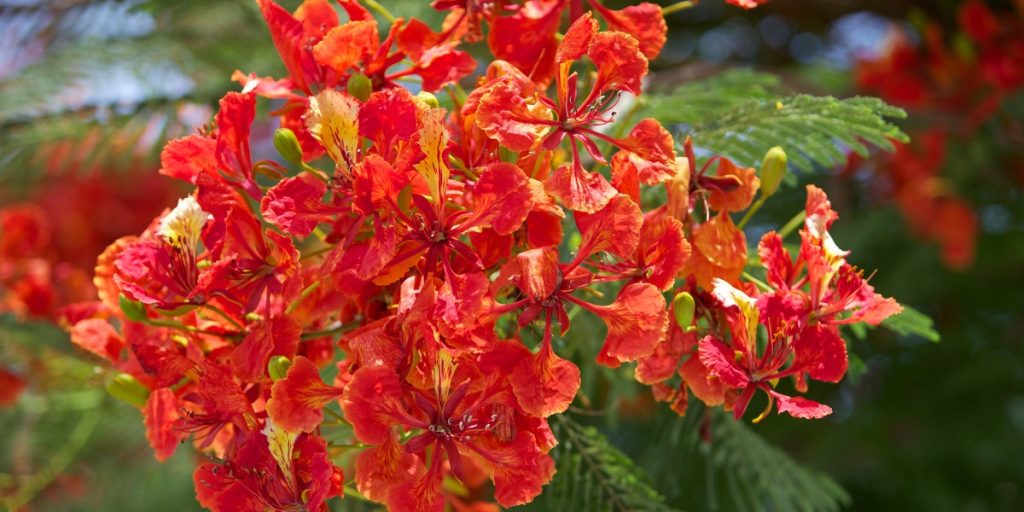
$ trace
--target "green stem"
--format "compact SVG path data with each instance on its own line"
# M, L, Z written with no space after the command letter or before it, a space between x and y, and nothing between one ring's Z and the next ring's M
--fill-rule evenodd
M743 229L750 219L765 203L768 197L762 194L747 211L746 213L737 225L738 229Z
M341 444L330 444L328 448L337 449L365 449L371 446L366 444L361 443L347 444L343 443Z
M396 17L385 7L375 0L364 0L364 4L369 8L387 20L388 22L393 23L396 21Z
M321 181L328 184L330 183L330 177L325 176L323 172L309 165L302 161L300 168L303 171L308 173L312 175Z
M345 324L329 329L322 330L303 333L300 337L301 340L306 340L318 338L346 332L355 328L358 325L355 323L351 323L349 324Z
M308 286L302 290L299 297L294 300L289 306L286 310L286 314L291 314L305 299L319 288L322 281L318 280Z
M345 417L333 410L326 407L323 409L328 416L329 416L334 420L347 425L351 427L351 424Z
M245 330L245 328L219 308L213 305L209 304L205 304L204 307L212 311L235 327L239 331L241 332Z
M159 327L164 327L176 329L184 332L202 334L232 339L239 339L244 337L244 331L236 333L223 333L206 330L171 321L151 320L144 322L148 325Z
M806 211L802 210L791 219L780 229L778 233L781 238L784 238L790 233L802 224L806 218Z
M330 245L325 246L321 247L301 255L300 260L305 260L325 253L330 251L335 247Z
M698 1L696 0L685 0L672 5L668 6L662 8L662 15L667 16L674 13L691 8L697 5Z
M755 277L747 272L743 272L742 275L743 278L754 283L757 287L766 292L770 292L774 291L770 286Z

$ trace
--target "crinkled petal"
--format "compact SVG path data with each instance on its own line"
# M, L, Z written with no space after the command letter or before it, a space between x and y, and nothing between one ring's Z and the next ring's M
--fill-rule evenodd
M792 397L769 390L768 392L776 401L779 414L786 413L796 418L811 419L818 419L829 415L833 412L829 406L801 397Z
M584 258L599 252L608 252L623 259L632 257L640 241L643 216L638 205L625 195L618 195L613 198L600 210L594 213L575 212L575 219L582 238L580 244L579 257Z
M599 363L614 367L623 362L633 361L651 355L658 344L665 338L668 322L665 299L656 287L648 283L636 283L626 286L612 304L607 306L592 306L591 309L602 318L608 329L608 334L598 358Z
M167 460L174 452L184 437L184 433L175 427L175 423L179 417L179 406L173 391L168 388L161 388L151 392L142 411L146 432L146 437L154 451L155 458L161 462Z
M535 355L519 364L508 377L519 406L528 414L540 417L545 417L565 411L573 401L581 382L579 369L571 362L560 357L547 346Z
M324 383L317 368L309 359L300 356L295 359L288 371L286 377L274 383L271 392L271 398L267 404L267 412L276 425L290 432L312 432L323 420L323 407L341 396L342 390Z
M733 388L745 388L750 382L750 378L736 363L733 350L720 341L709 335L699 341L698 352L700 361L708 370L709 374L717 377L724 384Z
M556 170L548 179L546 183L547 190L561 201L570 210L588 213L596 212L605 206L618 192L607 180L604 176L596 172L587 172L580 167L565 165Z

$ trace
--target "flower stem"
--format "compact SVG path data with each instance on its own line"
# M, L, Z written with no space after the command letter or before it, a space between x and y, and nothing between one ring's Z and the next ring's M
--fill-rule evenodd
M326 245L308 252L301 255L300 260L305 260L328 252L335 247L331 245Z
M301 340L306 340L318 338L346 332L356 327L357 323L352 323L348 324L343 324L330 329L315 331L305 332L300 337Z
M369 8L387 20L388 22L393 23L396 21L396 17L385 7L375 0L364 0L364 4Z
M763 291L768 292L775 291L771 287L762 281L758 279L751 274L747 272L743 272L742 275L743 278L754 283L757 287Z
M294 300L289 306L286 310L286 314L291 314L306 298L314 292L320 287L322 281L319 280L314 282L302 290L299 297Z
M697 0L685 0L662 8L662 15L667 16L674 13L691 8L696 6L699 1Z
M351 426L351 423L343 416L337 412L333 410L326 406L323 410L324 410L326 414L339 423Z
M229 323L239 331L241 332L245 330L245 328L235 320L228 315L224 311L217 307L213 305L209 304L204 304L205 308L215 313Z
M791 219L780 229L778 233L781 238L784 238L790 233L803 223L806 218L806 211L802 210Z
M737 225L738 229L743 229L752 216L764 205L768 197L762 194L747 211L746 213Z

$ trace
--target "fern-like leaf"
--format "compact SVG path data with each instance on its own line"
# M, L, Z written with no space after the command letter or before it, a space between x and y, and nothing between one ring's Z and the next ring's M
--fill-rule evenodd
M839 510L849 503L850 498L844 489L826 475L811 470L799 464L786 453L767 442L743 423L736 421L720 411L714 413L714 438L710 455L715 466L724 477L726 486L738 510L778 510L808 512L826 512Z
M686 83L666 93L654 92L643 97L644 114L655 117L662 123L680 125L691 125L712 120L714 116L731 110L752 99L770 99L779 97L779 80L775 75L753 71L748 69L731 69L705 79Z
M932 342L939 342L941 337L939 332L934 328L934 324L931 318L917 310L903 304L903 311L884 320L881 325L893 331L902 336L918 336Z
M552 417L552 428L561 443L550 453L557 463L557 473L538 501L543 510L582 510L600 512L669 512L673 510L665 504L664 499L653 487L649 476L628 457L615 447L595 428L581 425L565 415Z
M848 149L866 157L869 144L889 151L893 149L892 140L907 141L907 137L890 119L905 118L905 112L876 98L860 97L841 99L800 94L787 96L779 90L777 79L766 74L740 70L686 85L664 95L653 95L643 108L642 114L652 116L667 124L676 125L682 134L691 136L695 145L712 153L726 156L743 165L756 166L772 146L784 147L794 170L812 172L816 166L832 167L845 163Z

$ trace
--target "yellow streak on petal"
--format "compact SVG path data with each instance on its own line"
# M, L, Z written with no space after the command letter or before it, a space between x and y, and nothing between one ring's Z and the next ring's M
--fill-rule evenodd
M209 218L209 214L203 210L192 196L188 196L179 200L175 208L163 217L158 228L158 234L174 247L181 249L186 247L192 250L197 246L202 229Z
M745 320L747 331L747 343L753 343L756 339L758 320L759 322L759 312L756 306L756 301L742 291L734 287L726 281L717 277L713 281L714 288L713 295L727 307L738 307Z
M413 167L422 175L429 185L432 197L435 201L443 202L445 189L450 173L449 168L443 160L443 151L447 147L450 137L445 124L445 110L440 108L425 108L420 111L420 118L419 145L425 157Z
M294 445L298 435L297 433L291 433L274 425L270 418L267 418L265 426L262 432L267 438L269 450L283 474L287 477L289 481L294 483L294 476L292 470L292 462Z
M307 127L312 135L321 142L330 157L345 176L351 177L351 169L356 161L359 144L358 128L359 100L345 93L329 89L321 92L310 100L307 115Z

